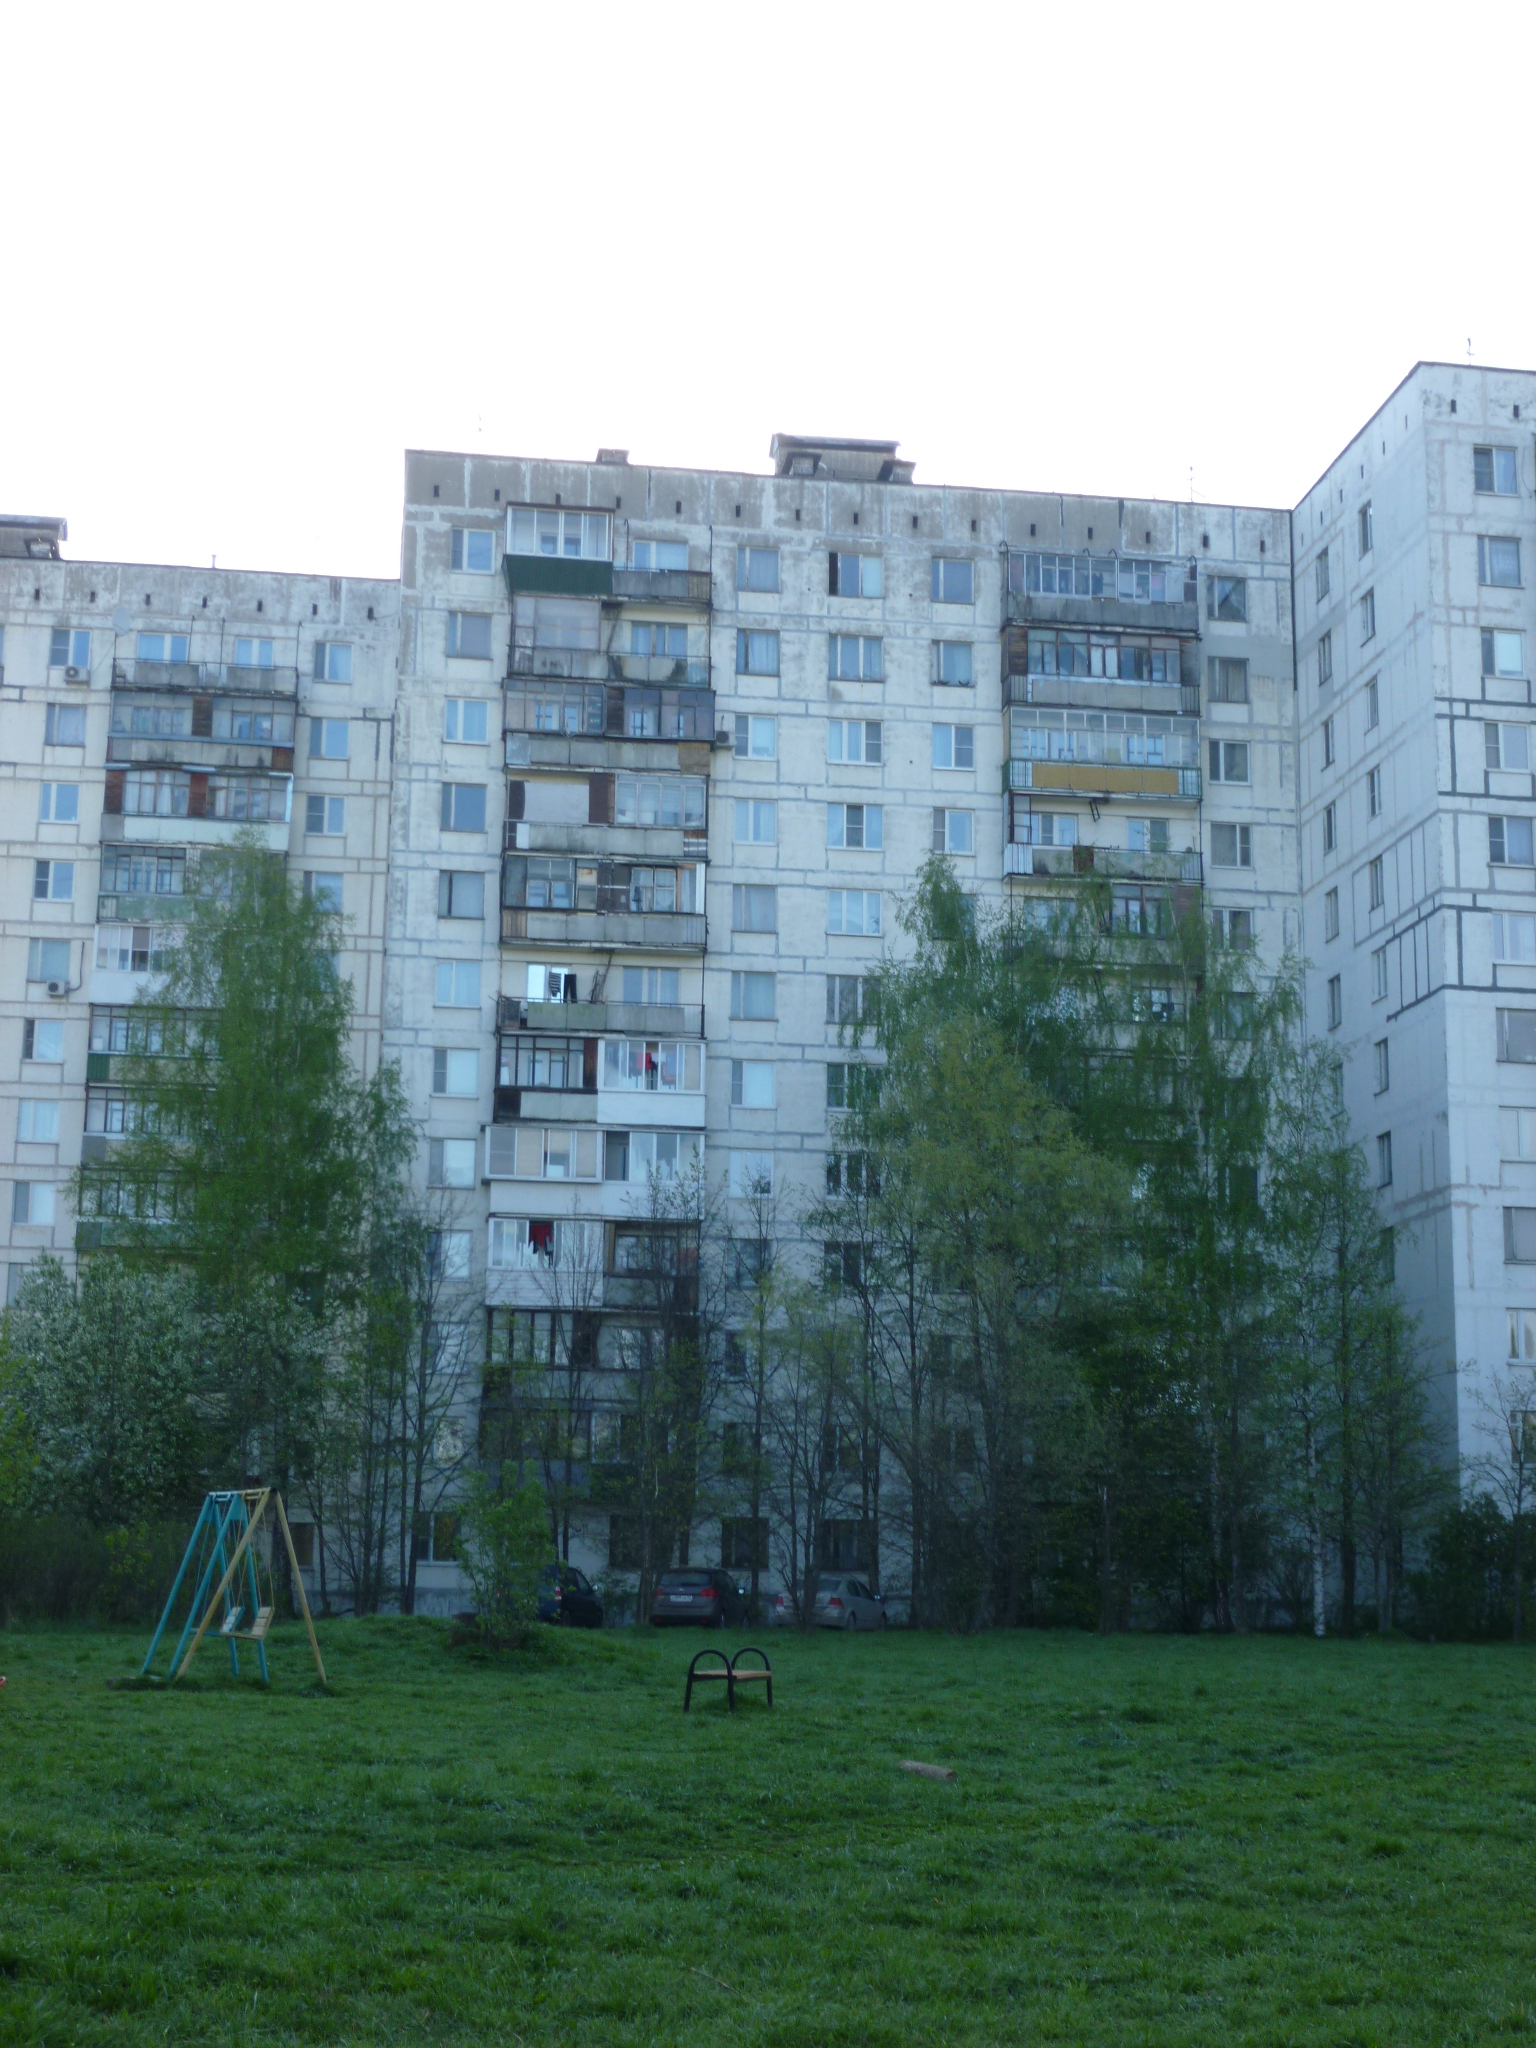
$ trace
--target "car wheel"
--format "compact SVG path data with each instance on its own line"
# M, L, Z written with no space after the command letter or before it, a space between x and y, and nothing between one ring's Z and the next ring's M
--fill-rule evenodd
M889 1629L889 1619L886 1613L882 1611L879 1622L879 1626L882 1631Z
M717 1631L723 1630L726 1624L725 1615L722 1609L705 1625Z
M856 1632L858 1625L856 1612L850 1610L844 1625L846 1632Z

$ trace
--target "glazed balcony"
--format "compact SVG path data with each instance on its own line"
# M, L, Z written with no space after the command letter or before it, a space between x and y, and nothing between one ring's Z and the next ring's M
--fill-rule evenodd
M1118 711L1157 715L1199 716L1201 707L1199 685L1193 682L1150 683L1064 674L1025 673L1021 671L1009 671L1003 678L1004 708L1033 705Z
M614 950L626 948L647 951L702 953L706 942L704 913L545 909L504 906L501 915L501 941L503 945L533 944Z
M1199 885L1202 878L1202 861L1199 852L1167 853L1139 852L1093 845L1050 846L1011 842L1004 845L1003 873L1007 876L1022 878L1099 878Z
M113 688L147 691L207 692L257 697L296 698L299 672L296 666L282 665L245 666L215 661L171 661L128 658L112 661Z
M1085 552L1069 553L1029 550L1008 555L1006 614L1010 621L1087 628L1147 630L1193 639L1199 636L1198 583L1191 564L1172 560Z
M715 738L715 695L710 689L685 683L614 683L599 679L580 680L560 674L542 685L513 679L504 696L504 727L506 734L606 741L691 742L712 746ZM607 663L607 656L581 657Z
M704 1034L703 1004L632 1003L619 1001L563 1002L534 1001L503 996L498 1003L498 1029L505 1033L520 1031L577 1035L681 1038L702 1038Z
M1201 795L1201 771L1194 766L1121 765L1089 760L1010 759L1004 764L1004 792L1093 799L1129 799L1160 802L1198 802Z

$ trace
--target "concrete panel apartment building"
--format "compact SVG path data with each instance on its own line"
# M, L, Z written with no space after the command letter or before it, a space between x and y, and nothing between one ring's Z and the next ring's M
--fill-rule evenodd
M419 1177L445 1211L444 1265L486 1304L486 1342L551 1343L562 1272L590 1307L592 1459L615 1431L637 1296L627 1279L650 1178L701 1158L739 1230L747 1191L769 1182L786 1217L826 1189L861 978L901 938L895 910L934 850L984 903L1062 896L1086 873L1110 877L1115 920L1151 933L1199 891L1225 942L1305 958L1308 1024L1346 1049L1348 1103L1403 1243L1400 1278L1445 1364L1536 1358L1536 867L1526 580L1535 576L1536 374L1420 364L1293 511L926 485L892 443L775 436L770 475L645 468L610 450L591 463L409 453L398 582L68 561L62 519L0 520L0 772L8 782L0 921L0 1131L12 1183L0 1215L11 1294L34 1256L93 1244L64 1191L78 1160L106 1155L126 1116L112 1061L133 1044L133 1006L202 854L249 821L346 915L361 1061L398 1060L422 1131ZM575 1564L623 1573L630 1539L623 1516L591 1510L572 1533ZM420 1603L458 1605L460 1574L424 1538ZM1476 1374L1445 1380L1447 1449L1465 1442ZM737 1563L731 1516L697 1531L695 1556Z

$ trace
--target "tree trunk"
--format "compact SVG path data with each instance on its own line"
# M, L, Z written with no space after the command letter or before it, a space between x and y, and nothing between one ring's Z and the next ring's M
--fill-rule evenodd
M1307 1516L1311 1567L1314 1637L1321 1639L1325 1634L1325 1581L1323 1536L1318 1484L1317 1451L1312 1421L1309 1415L1305 1427L1305 1442L1307 1481Z

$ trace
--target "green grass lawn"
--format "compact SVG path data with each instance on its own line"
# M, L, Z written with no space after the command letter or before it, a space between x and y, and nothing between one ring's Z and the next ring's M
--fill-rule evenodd
M194 1691L114 1690L106 1680L136 1671L143 1635L63 1630L0 1633L0 2040L57 2044L496 2042L780 2044L985 2043L1480 2043L1536 2035L1536 1656L1511 1648L1059 1636L794 1638L767 1633L779 1697L727 1716L718 1691L679 1711L692 1634L559 1636L559 1661L520 1665L466 1660L430 1623L369 1622L322 1631L333 1696L314 1695L301 1631L275 1631L271 1693L221 1677L223 1651L203 1646ZM957 1782L931 1783L896 1768L904 1757L952 1763Z

